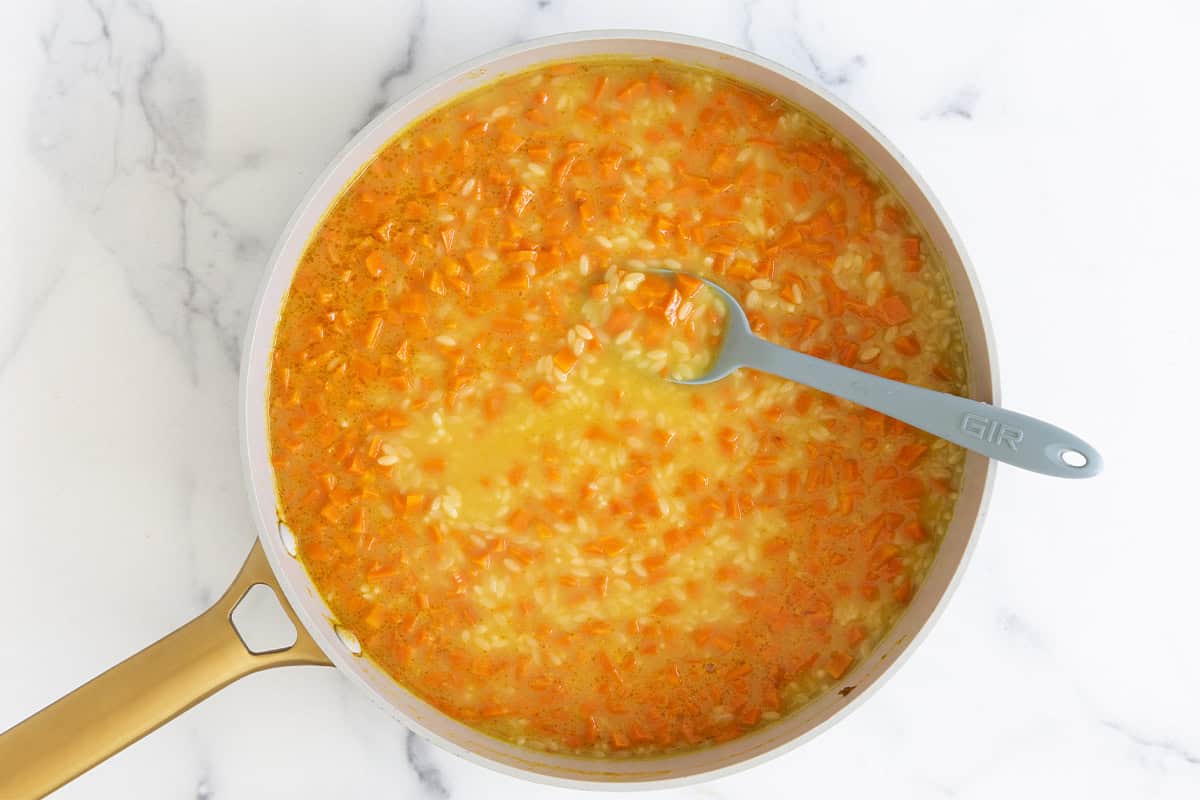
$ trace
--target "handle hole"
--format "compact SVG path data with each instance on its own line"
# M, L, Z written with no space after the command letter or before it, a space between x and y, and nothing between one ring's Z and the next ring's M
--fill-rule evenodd
M354 633L340 625L334 624L334 631L344 647L355 656L360 656L362 652L361 644Z
M298 636L297 631L272 589L264 584L255 584L247 590L231 613L230 620L235 630L248 650L256 655L288 649L296 643Z
M1070 449L1065 449L1060 454L1060 458L1065 465L1074 468L1082 468L1087 466L1089 462L1086 455L1078 451Z
M298 554L298 544L294 534L284 523L279 523L277 527L281 541L287 553L295 559Z

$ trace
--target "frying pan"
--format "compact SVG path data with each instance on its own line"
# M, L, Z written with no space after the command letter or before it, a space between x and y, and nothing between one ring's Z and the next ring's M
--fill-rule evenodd
M259 539L228 590L207 612L0 735L0 798L23 798L47 794L237 679L260 670L293 665L331 665L406 726L461 757L508 774L550 784L580 788L661 788L729 774L798 746L849 713L910 652L949 597L975 541L990 490L995 466L982 456L967 454L960 496L939 552L912 602L875 650L828 692L782 720L725 743L694 751L647 759L594 759L532 751L488 736L448 716L401 687L366 656L352 636L338 626L295 553L295 539L279 519L273 472L269 459L266 405L268 369L275 328L295 269L314 229L341 191L378 150L414 120L464 92L544 62L599 55L665 59L720 71L792 102L820 117L872 162L905 201L943 258L960 312L970 368L970 397L987 403L998 402L992 339L978 286L959 241L932 195L903 158L855 112L793 72L752 54L705 40L657 32L606 31L567 34L535 40L489 54L444 73L386 109L347 144L314 184L286 226L271 259L249 320L241 371L239 416L244 472ZM255 585L269 586L297 629L293 646L265 652L251 652L232 622L232 611Z

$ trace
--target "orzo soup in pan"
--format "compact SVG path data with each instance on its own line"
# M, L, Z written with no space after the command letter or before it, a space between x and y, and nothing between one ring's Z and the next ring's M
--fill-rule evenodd
M871 650L908 603L935 554L956 502L963 451L873 411L749 369L707 386L679 386L663 378L702 372L720 335L724 310L684 273L712 278L741 300L757 333L799 351L936 390L965 393L967 372L960 325L944 271L908 212L863 158L803 110L718 73L667 62L606 58L543 66L474 91L419 119L385 146L328 211L296 271L276 335L269 398L270 437L282 519L294 531L303 561L336 619L395 680L456 719L526 747L604 757L659 754L728 740L789 713L834 686Z

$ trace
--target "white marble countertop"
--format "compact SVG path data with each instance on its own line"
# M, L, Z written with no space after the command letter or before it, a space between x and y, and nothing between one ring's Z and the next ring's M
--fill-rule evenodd
M805 747L745 774L665 794L688 798L885 796L890 798L1047 796L1117 798L1200 797L1200 652L1193 609L1200 548L1194 476L1198 291L1196 212L1200 14L1190 2L1125 3L932 0L928 2L552 0L348 1L66 0L4 4L0 12L0 567L0 729L15 722L200 612L225 588L254 537L242 486L234 415L240 336L266 257L295 202L343 141L390 100L444 67L502 45L553 32L604 27L654 28L701 35L751 49L806 74L856 107L906 153L943 201L972 254L995 321L1005 403L1077 430L1105 452L1109 469L1096 481L1063 482L1002 468L980 545L952 605L905 667L856 713ZM328 668L293 668L264 672L237 683L67 787L61 797L114 798L559 797L567 792L522 783L461 761L410 735Z

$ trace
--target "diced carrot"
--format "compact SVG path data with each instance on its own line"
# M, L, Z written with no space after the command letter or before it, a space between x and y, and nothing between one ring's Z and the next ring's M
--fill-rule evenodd
M835 680L841 678L845 673L854 660L850 655L840 651L836 651L829 656L826 662L826 670Z
M399 575L399 567L395 564L380 564L374 566L367 571L365 575L367 582L376 582Z
M502 255L504 260L509 263L536 262L540 253L535 249L527 248L519 248L505 251Z
M921 348L916 338L910 335L899 336L894 339L892 343L897 352L906 356L913 356L917 355L921 352Z
M909 499L917 497L923 492L924 488L923 484L920 479L911 476L897 479L892 485L892 490L899 496L903 498Z
M916 521L911 521L901 529L901 535L905 538L912 542L917 543L928 541L929 535L921 524Z
M427 314L429 309L427 300L424 295L413 292L406 292L396 301L396 309L402 313L416 315L423 315Z
M676 529L665 532L664 536L664 546L668 553L680 552L687 545L687 539L686 534L681 530Z
M483 251L479 249L472 249L466 253L464 257L467 263L467 266L472 275L477 275L489 268L493 262L487 258Z
M673 600L668 598L660 602L654 609L654 614L661 616L670 616L678 613L683 609Z
M382 252L373 249L366 257L364 261L364 266L368 275L374 278L378 278L383 276L385 269L385 265Z
M364 624L373 629L379 629L383 624L386 619L386 609L381 605L375 603L367 614L362 619Z
M496 419L502 411L506 399L507 393L501 390L497 390L487 394L483 401L483 407L484 415L487 419L492 420Z
M524 138L512 133L511 131L505 131L497 139L496 146L499 151L506 153L512 153L519 149L526 141Z
M646 85L644 81L640 80L634 80L618 92L616 96L621 103L626 103L633 99L644 90Z
M807 339L814 335L821 326L823 322L818 317L808 316L804 318L801 329L797 338L801 340Z
M576 156L569 155L562 158L555 166L552 172L552 180L555 186L562 187L570 173L577 160Z
M594 206L590 200L585 197L577 201L577 207L581 222L586 229L595 220L595 211Z
M925 444L913 443L902 447L896 459L897 463L906 469L911 468L929 448Z
M531 276L524 268L517 268L512 270L497 283L498 287L504 289L528 289L531 284Z
M879 311L882 319L889 325L897 325L907 321L912 318L911 311L903 299L896 295L890 295L881 301Z
M679 309L683 301L683 297L678 289L672 288L666 298L663 302L661 311L668 324L674 326L678 320Z
M444 296L447 292L445 279L441 273L435 272L429 278L428 288L433 295Z
M383 327L383 319L380 317L373 317L369 323L367 331L364 338L364 342L367 349L373 349L377 342Z
M614 309L605 323L604 328L607 333L615 335L626 330L632 325L634 318L632 312L623 306Z
M519 186L513 193L509 204L509 208L515 215L519 217L523 215L535 196L535 192L531 188L524 186Z
M564 347L557 352L553 358L553 363L556 368L565 374L569 374L573 369L578 361L579 357L568 347Z
M626 549L627 543L622 539L615 537L603 537L592 541L585 545L583 549L587 552L598 555L610 556L621 552Z

